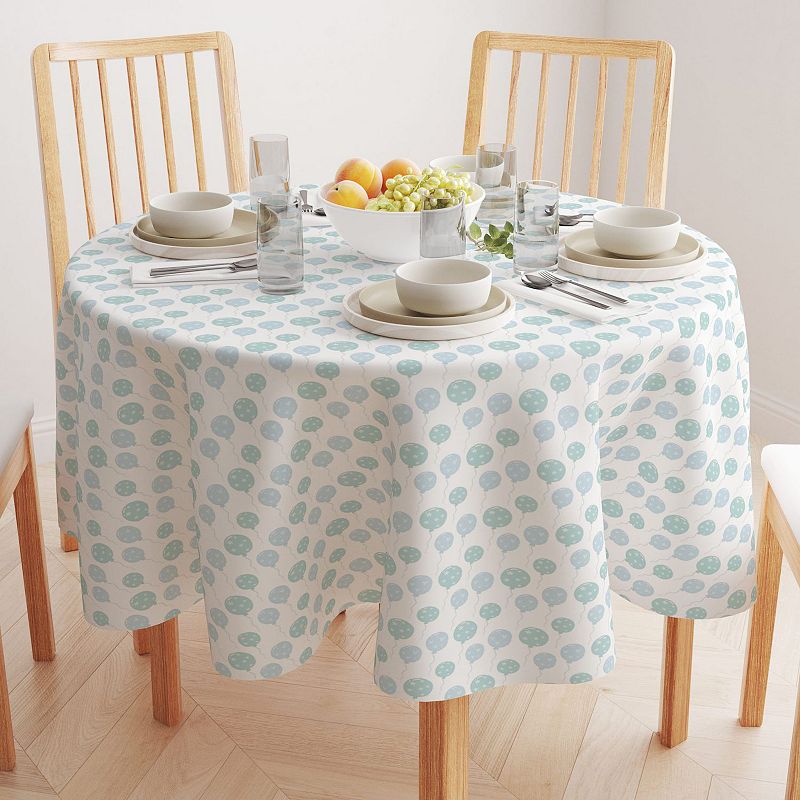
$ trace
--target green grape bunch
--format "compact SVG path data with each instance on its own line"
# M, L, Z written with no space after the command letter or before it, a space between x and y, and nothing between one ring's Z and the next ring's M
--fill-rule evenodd
M419 174L397 175L386 180L386 190L366 204L366 210L392 212L411 212L456 206L463 198L466 204L473 199L474 187L467 173L427 167Z

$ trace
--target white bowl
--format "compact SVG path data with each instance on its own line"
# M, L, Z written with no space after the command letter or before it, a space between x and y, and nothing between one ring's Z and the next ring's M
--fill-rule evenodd
M390 212L355 209L331 203L325 199L325 194L333 183L328 183L320 188L319 201L330 221L341 236L356 249L374 260L398 263L419 259L420 212ZM468 227L474 220L485 194L481 187L474 186L474 199L465 206L465 222Z
M422 314L434 316L450 316L464 314L481 307L487 302L492 285L492 271L488 265L462 258L417 259L399 266L395 271L397 293L401 303L407 308Z
M150 200L150 218L153 226L160 235L176 238L205 238L222 233L230 228L233 220L234 206L232 198L225 194L199 191L186 191L161 195Z
M439 168L447 170L464 172L468 173L472 182L475 183L476 161L476 155L465 155L445 156L434 159L428 163L431 168Z
M680 233L681 220L678 214L662 209L646 207L621 206L597 211L594 216L594 234L597 245L608 252L627 257L642 258L657 255L675 247Z

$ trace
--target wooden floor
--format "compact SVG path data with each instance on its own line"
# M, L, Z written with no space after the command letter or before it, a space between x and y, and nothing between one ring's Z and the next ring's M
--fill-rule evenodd
M151 720L148 659L135 655L130 635L97 630L82 620L77 555L60 553L55 518L53 468L40 467L58 654L52 665L31 662L14 523L10 512L0 518L0 627L3 631L18 752L17 771L0 774L0 799L149 800L156 798L223 800L413 800L417 795L417 714L414 706L382 695L373 685L371 671L375 642L376 607L360 606L339 617L323 647L304 667L272 682L235 682L216 675L210 668L204 617L199 608L180 617L185 719L181 726L169 730ZM613 674L588 686L525 686L483 692L471 698L471 799L480 800L774 800L782 799L800 657L800 620L797 588L791 579L783 582L766 720L762 729L741 729L736 722L747 617L696 623L691 738L671 752L661 747L656 736L662 620L615 598L619 664Z

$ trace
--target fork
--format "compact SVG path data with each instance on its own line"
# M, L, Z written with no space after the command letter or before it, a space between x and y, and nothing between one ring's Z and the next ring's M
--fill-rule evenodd
M623 297L606 292L589 285L578 282L570 279L564 278L548 271L543 270L539 273L553 283L558 285L563 284L571 284L595 293L607 299L623 304L628 304L629 300Z
M314 210L312 205L308 203L308 198L306 189L301 189L299 192L302 201L301 206L301 211L304 213L312 213Z

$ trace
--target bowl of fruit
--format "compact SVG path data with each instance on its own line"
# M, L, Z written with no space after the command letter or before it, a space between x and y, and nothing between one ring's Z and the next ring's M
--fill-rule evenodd
M485 193L483 189L470 181L466 173L428 167L423 170L407 159L396 159L379 168L365 159L348 160L337 171L335 180L319 188L319 201L337 232L358 251L375 260L400 263L419 259L420 219L419 212L424 209L448 208L465 199L465 223L467 227L474 221Z

